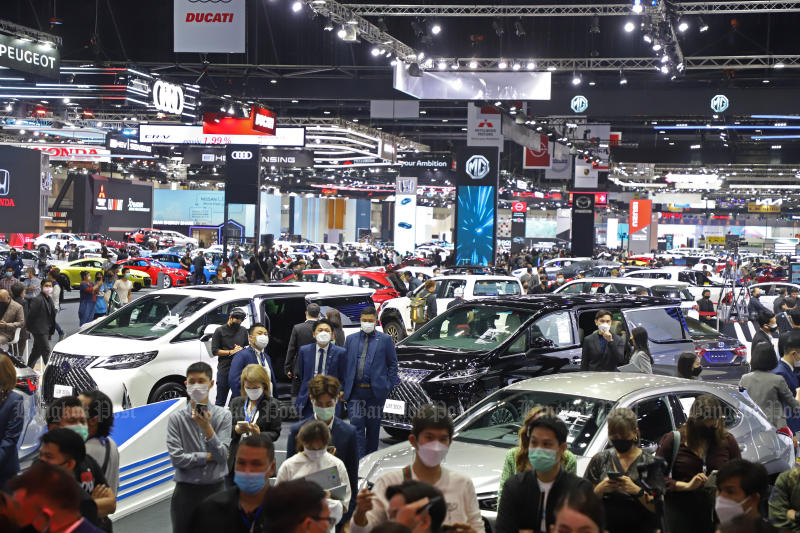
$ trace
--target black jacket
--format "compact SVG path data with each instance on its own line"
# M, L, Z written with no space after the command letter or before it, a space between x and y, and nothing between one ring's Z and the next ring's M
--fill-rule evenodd
M604 349L601 348L601 338L597 331L584 338L582 349L581 370L596 371L616 371L618 366L625 362L625 350L623 338L612 333L612 342L607 342Z
M542 513L539 507L540 503L540 491L535 472L529 470L508 479L505 483L499 505L495 527L495 533L517 533L521 530L529 530L540 533ZM588 490L592 490L592 485L586 480L561 469L549 493L545 507L545 517L547 532L555 520L555 507L564 494L568 493L583 485L587 486Z
M192 516L189 530L197 533L214 532L239 533L263 533L265 520L254 517L247 518L254 523L252 531L248 528L239 505L239 490L237 486L217 492L208 497L198 506Z
M768 342L771 346L772 344L773 337L765 332L761 329L757 327L757 331L754 335L751 342L751 347L753 347L757 344L764 342Z
M713 302L709 299L702 298L697 301L698 309L700 313L716 313ZM709 324L716 321L716 316L709 315L705 315L701 314L700 319L701 321Z
M255 418L255 422L262 434L267 434L275 444L280 436L281 428L280 402L276 399L271 397L262 397L257 407L257 414ZM232 436L229 450L229 457L228 461L229 469L232 473L239 444L242 437L235 430L237 422L246 421L244 408L247 397L238 396L232 399L229 406L229 409L232 415L232 423L231 430Z
M35 335L52 335L55 330L55 318L56 314L54 306L51 299L42 293L30 300L28 311L26 318L26 326L29 332Z
M314 343L313 328L314 320L305 320L307 321L295 325L292 330L288 344L286 357L284 367L286 373L292 372L296 375L297 369L297 353L302 346Z

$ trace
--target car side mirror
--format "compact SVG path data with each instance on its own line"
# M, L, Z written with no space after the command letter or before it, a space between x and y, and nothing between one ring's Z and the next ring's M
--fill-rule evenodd
M531 341L530 346L526 353L526 357L534 357L540 354L543 349L555 347L555 343L551 340L547 338L543 337L537 337Z
M209 324L204 328L203 335L201 339L202 342L207 342L212 338L214 333L220 326L219 324Z

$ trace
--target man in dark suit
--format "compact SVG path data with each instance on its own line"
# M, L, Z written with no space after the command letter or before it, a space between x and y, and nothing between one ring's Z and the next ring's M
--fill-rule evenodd
M361 331L349 336L345 341L346 365L344 385L344 398L347 403L351 424L357 429L359 458L378 449L380 427L384 404L397 380L398 363L394 343L390 336L375 330L377 315L374 307L368 306L363 309L361 315Z
M778 343L778 354L780 358L784 356L785 347L790 335L794 334L796 335L800 335L800 305L797 305L788 312L788 317L791 324L791 329L782 333L779 338Z
M358 494L358 463L359 459L356 430L352 425L336 416L337 401L340 396L340 390L341 384L336 377L320 374L311 379L309 386L309 394L313 408L313 416L304 418L291 427L287 442L286 459L297 453L297 436L302 426L307 422L314 419L321 420L327 424L331 433L331 440L330 445L336 449L334 455L343 462L347 470L351 488L351 494ZM345 521L349 518L356 505L357 498L351 498L350 507L345 514Z
M33 367L39 357L42 357L43 365L47 364L50 352L49 340L55 331L55 320L56 314L55 307L50 297L53 289L51 279L45 279L41 285L41 292L35 297L30 299L29 310L26 319L26 328L33 336L34 341L31 353L28 360L28 366Z
M778 329L775 314L768 310L764 310L759 312L756 318L758 329L751 341L751 353L753 348L757 343L766 342L772 344L773 337L772 333Z
M287 348L286 358L284 364L284 370L286 374L292 381L292 395L296 396L299 392L300 382L297 371L297 353L302 346L314 343L313 326L316 321L320 318L320 309L319 305L315 303L310 303L306 308L305 314L306 318L305 322L295 325L292 330Z
M405 271L403 274L403 280L406 287L407 293L413 291L421 285L421 281L417 280L410 271Z
M781 358L777 366L772 372L782 377L786 383L792 396L795 397L800 386L800 378L795 370L800 366L800 329L795 328L781 336L779 342L779 346L783 351ZM793 434L800 431L800 413L790 412L787 409L787 425L791 429Z
M607 310L599 310L595 316L595 324L599 329L584 338L582 350L581 370L596 371L616 371L617 367L624 362L625 354L624 341L622 337L614 334L610 331L612 319L612 313Z
M229 372L228 382L231 392L231 399L240 396L241 388L241 374L245 367L250 364L257 364L265 368L270 377L271 385L271 397L277 397L276 380L270 356L267 354L266 349L268 342L268 334L266 326L261 323L255 323L250 327L248 336L249 346L238 352L234 355Z
M763 311L768 312L772 312L760 301L759 297L761 294L761 289L757 287L752 289L750 300L748 304L748 313L751 319L752 320L756 320L759 313Z
M309 398L309 383L313 377L319 374L334 376L341 382L343 381L344 360L346 356L345 349L337 346L332 342L333 334L333 326L326 318L317 321L314 325L313 332L315 343L306 345L301 347L298 354L297 369L300 382L300 387L295 404L297 411L305 418L309 417L314 412Z

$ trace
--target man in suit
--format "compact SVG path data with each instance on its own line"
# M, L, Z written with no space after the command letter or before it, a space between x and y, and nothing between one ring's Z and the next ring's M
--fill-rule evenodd
M302 419L291 427L287 442L286 460L297 453L297 435L304 424L313 419L321 420L327 424L331 433L330 445L336 449L334 455L343 462L347 470L351 488L351 494L358 494L358 463L359 459L356 430L353 426L340 418L336 414L341 385L337 378L319 373L309 383L309 395L313 408L313 415ZM351 497L350 510L345 513L345 519L349 519L357 499Z
M277 395L275 374L273 368L270 356L266 353L266 347L269 339L267 329L265 325L261 323L254 323L249 330L249 346L235 354L231 363L228 381L231 392L231 400L239 396L241 391L241 374L245 367L250 364L257 364L264 367L270 377L271 385L271 395L273 398Z
M359 458L378 449L380 427L384 404L397 380L398 363L394 343L390 336L375 330L377 319L375 307L368 306L363 309L361 315L361 331L349 336L345 341L346 365L344 385L344 397L347 402L351 424L357 429Z
M716 311L710 297L710 290L704 289L702 292L702 298L696 302L698 306L699 314L699 318L701 322L711 327L716 327Z
M781 358L777 366L772 372L782 377L786 383L792 396L796 397L798 388L800 388L800 378L795 371L800 365L800 329L796 328L782 335L779 341L779 346L783 351ZM793 434L800 431L800 413L793 412L787 412L787 425L791 429Z
M595 316L595 323L598 329L584 338L582 349L581 370L587 371L616 371L617 367L624 362L625 354L624 342L623 338L611 332L612 313L607 310L599 310Z
M34 343L28 361L28 366L32 368L40 356L45 366L49 358L50 350L49 340L55 331L55 320L56 314L55 307L50 297L53 291L52 282L49 278L42 281L40 294L30 300L29 309L26 320L27 330L33 335Z
M13 340L16 330L25 326L25 319L23 307L19 304L11 299L10 293L6 290L0 288L0 344L5 344Z
M297 371L297 354L300 347L314 343L313 327L315 322L320 318L320 307L315 302L307 305L305 314L306 318L305 322L295 325L292 330L287 348L287 352L284 364L284 370L286 374L292 381L292 395L295 396L299 393L300 383Z
M315 343L302 346L298 352L297 369L300 382L300 387L295 405L298 412L305 418L309 417L313 412L313 408L309 398L309 383L314 376L321 374L333 376L343 382L344 359L346 355L345 349L337 346L332 342L333 332L333 326L326 318L318 320L314 325L313 332Z
M775 314L766 309L758 313L756 320L758 326L758 330L753 337L751 343L751 353L753 347L762 342L766 342L772 344L773 337L772 334L778 329Z
M407 293L413 291L421 285L421 281L417 280L410 271L405 271L403 274L403 278L404 284L406 288Z
M757 287L752 289L752 293L748 305L748 314L752 320L756 320L759 313L763 311L768 312L772 312L766 308L759 298L761 294L761 289Z

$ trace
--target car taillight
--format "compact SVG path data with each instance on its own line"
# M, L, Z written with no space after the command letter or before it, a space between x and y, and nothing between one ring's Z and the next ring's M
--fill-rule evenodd
M702 348L696 346L695 351L698 357L703 357L704 354L706 350Z
M747 354L747 348L743 345L741 345L734 349L734 354L741 357L746 358Z
M32 394L37 390L39 383L39 376L34 376L30 377L23 377L17 378L16 384L16 388L21 390Z

